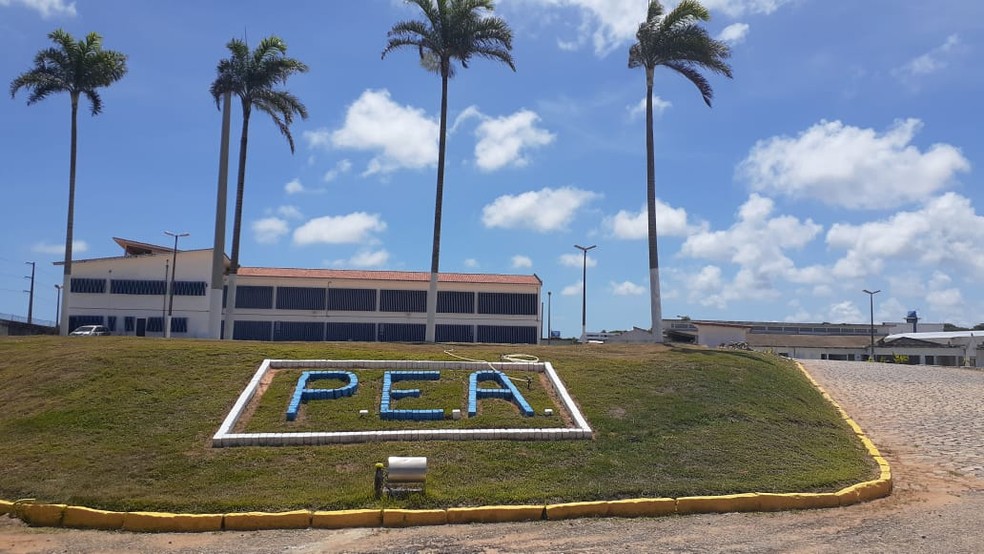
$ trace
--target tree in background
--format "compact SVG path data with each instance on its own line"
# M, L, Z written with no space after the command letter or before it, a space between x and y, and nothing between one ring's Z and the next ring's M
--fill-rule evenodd
M420 8L424 16L424 20L409 20L396 23L388 33L388 43L382 54L383 59L390 52L398 48L409 47L418 50L422 67L440 74L442 86L436 194L431 267L427 304L426 342L435 342L436 336L435 330L445 163L447 126L448 80L455 75L455 60L466 69L471 58L480 57L500 61L515 71L515 66L510 52L512 48L512 31L504 20L491 15L495 7L491 0L406 0Z
M71 102L71 131L69 189L63 274L63 293L61 302L59 329L61 335L67 335L69 331L68 294L71 289L72 255L74 228L74 205L76 182L77 136L77 118L79 99L83 95L89 100L91 115L98 115L102 110L102 102L98 90L119 80L127 73L126 56L119 52L102 49L102 37L96 33L90 33L82 40L77 41L66 31L58 29L47 35L56 45L40 51L35 56L33 68L15 78L11 83L10 90L12 99L21 88L29 90L27 104L31 105L46 98L51 94L68 92Z
M628 68L644 67L646 80L647 207L652 329L654 342L662 342L662 320L657 241L653 124L653 86L655 69L660 66L673 70L692 82L699 90L706 104L710 107L713 94L712 88L700 70L707 70L732 78L731 68L725 61L730 55L730 49L724 42L713 39L699 23L708 21L710 17L708 10L695 0L683 0L671 11L664 15L663 5L657 0L650 0L646 21L640 24L636 36L637 42L630 47Z
M287 45L280 37L272 36L262 40L252 53L244 41L233 39L226 45L232 56L218 62L216 80L211 84L210 91L219 107L223 93L230 92L240 98L243 117L240 144L230 274L237 274L239 267L240 237L250 115L254 107L270 116L289 144L292 154L296 148L289 128L297 114L304 120L308 115L305 105L290 92L276 88L286 84L287 79L294 74L307 72L308 68L304 63L286 56Z

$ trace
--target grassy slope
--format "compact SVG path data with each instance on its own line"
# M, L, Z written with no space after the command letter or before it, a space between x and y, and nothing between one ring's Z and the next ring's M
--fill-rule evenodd
M643 346L455 347L456 354L491 360L517 349L553 363L597 434L594 441L530 442L501 441L389 443L312 447L260 447L211 449L209 439L263 358L448 359L441 346L331 343L325 344L225 342L123 338L0 338L0 498L30 497L121 510L146 509L196 511L311 508L328 509L382 505L371 498L372 464L394 454L429 457L427 495L402 502L411 507L587 500L647 496L675 496L756 491L827 491L874 475L863 449L832 409L787 361L752 353Z

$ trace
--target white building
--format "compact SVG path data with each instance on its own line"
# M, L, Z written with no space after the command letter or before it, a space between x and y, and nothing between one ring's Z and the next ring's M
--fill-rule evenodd
M236 278L235 301L230 314L228 297L223 299L222 336L226 336L225 322L232 318L231 338L252 340L355 341L423 341L425 336L427 292L430 273L423 272L241 267ZM106 324L115 335L162 336L171 297L168 292L173 264L177 269L174 278L172 337L209 338L209 300L212 260L212 249L178 251L174 263L171 248L115 238L124 251L122 256L74 261L67 313L70 330L84 324ZM541 280L535 275L514 275L441 273L439 281L436 338L438 342L538 343L541 332Z

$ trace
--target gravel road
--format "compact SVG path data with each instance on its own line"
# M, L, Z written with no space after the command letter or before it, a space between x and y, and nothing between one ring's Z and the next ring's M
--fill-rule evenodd
M140 535L128 533L29 528L15 520L0 518L0 551L15 554L133 552L229 553L412 552L450 553L467 552L512 553L545 552L800 552L819 553L866 552L917 552L984 553L984 537L980 529L984 515L984 372L966 369L853 362L808 361L804 362L810 372L866 431L893 467L896 491L887 499L840 509L779 513L700 515L647 519L590 519L569 521L390 529L319 530Z

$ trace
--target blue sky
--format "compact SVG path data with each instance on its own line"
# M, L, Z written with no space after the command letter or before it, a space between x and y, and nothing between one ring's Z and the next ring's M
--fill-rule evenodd
M875 299L875 320L898 321L915 308L926 321L972 324L984 321L984 203L978 167L984 157L979 101L984 79L978 64L984 4L972 0L831 2L815 0L705 0L712 13L709 32L732 43L734 80L712 77L716 104L708 110L693 85L665 69L656 71L656 163L664 315L716 319L866 322L869 290L882 289ZM50 44L45 35L59 26L78 37L93 30L103 35L105 47L128 54L129 74L103 93L104 111L97 117L81 114L76 221L77 259L118 255L113 236L170 245L162 231L190 232L180 248L211 247L221 116L207 90L229 38L244 37L252 44L275 33L311 71L290 79L289 88L306 104L311 117L294 125L295 155L263 113L251 119L241 263L250 266L425 270L429 269L441 81L419 67L415 51L398 51L379 59L392 23L418 14L399 1L325 2L86 0L0 0L0 72L5 84L30 67L34 53ZM496 11L513 27L516 70L477 59L450 82L450 123L441 271L537 274L552 294L552 327L571 337L580 330L581 255L573 245L598 245L590 252L587 285L589 330L648 327L648 278L643 207L645 200L644 72L627 68L627 50L646 11L645 0L500 0ZM63 245L68 173L69 101L63 94L28 107L24 92L0 102L0 218L7 233L0 243L0 313L27 315L27 261L38 261L35 317L52 320ZM238 103L233 111L232 190L240 120Z

